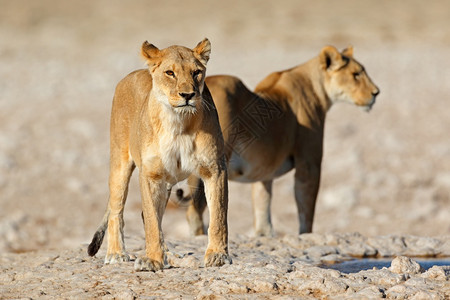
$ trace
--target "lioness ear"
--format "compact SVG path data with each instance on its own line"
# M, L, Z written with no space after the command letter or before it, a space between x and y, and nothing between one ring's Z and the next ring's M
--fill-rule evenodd
M141 56L146 60L147 64L151 64L151 61L159 56L160 50L152 44L148 43L148 41L146 41L142 44L141 51Z
M323 69L325 70L329 69L330 70L335 70L345 64L344 60L343 60L342 56L336 48L332 46L327 46L322 49L319 58L320 56L320 62Z
M342 51L342 54L348 57L353 57L353 46L350 45Z
M195 48L193 49L195 57L196 55L197 59L199 59L202 64L206 66L207 63L210 57L211 50L211 46L210 42L206 37L203 41L199 42Z

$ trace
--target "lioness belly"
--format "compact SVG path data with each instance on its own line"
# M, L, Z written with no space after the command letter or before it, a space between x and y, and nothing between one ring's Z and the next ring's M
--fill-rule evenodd
M286 173L294 167L294 161L292 157L285 157L275 164L274 161L266 161L254 155L241 156L234 151L228 163L228 176L230 180L247 183L259 181L265 181L273 179Z

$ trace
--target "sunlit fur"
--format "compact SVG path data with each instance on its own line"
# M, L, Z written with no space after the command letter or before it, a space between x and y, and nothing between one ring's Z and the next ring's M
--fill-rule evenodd
M110 174L109 186L110 194L107 211L101 225L88 249L89 255L95 255L101 245L106 229L108 234L108 244L105 264L130 260L125 251L123 232L123 212L127 194L129 179L135 167L139 168L139 177L141 192L146 244L145 256L136 260L135 269L139 271L149 270L154 271L164 268L166 249L161 228L162 219L170 191L173 185L193 174L202 179L209 192L207 198L210 211L210 228L209 241L205 256L205 266L219 266L230 261L228 253L227 208L228 200L227 177L223 139L216 110L209 91L204 84L205 72L211 49L209 40L205 39L192 49L180 46L172 46L161 50L147 42L143 43L141 53L148 65L148 69L135 71L120 81L116 88L111 115Z

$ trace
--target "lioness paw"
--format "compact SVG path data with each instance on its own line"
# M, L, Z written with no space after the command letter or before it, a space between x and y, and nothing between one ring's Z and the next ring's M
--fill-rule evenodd
M105 264L115 264L119 263L126 262L130 261L130 256L127 254L107 254L105 257Z
M205 267L219 267L224 265L225 264L232 264L232 260L227 253L212 253L206 254L204 259Z
M155 272L163 269L164 268L164 264L165 263L150 259L147 257L143 257L136 259L134 267L136 271L151 271Z

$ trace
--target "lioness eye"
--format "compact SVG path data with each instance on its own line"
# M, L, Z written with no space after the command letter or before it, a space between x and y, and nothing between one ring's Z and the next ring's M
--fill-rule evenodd
M353 73L353 76L355 80L358 80L360 76L360 73Z
M201 70L196 70L195 72L194 70L193 77L196 78L200 73L201 75Z
M174 77L174 72L170 70L169 70L165 72L166 74L167 75L173 77Z

